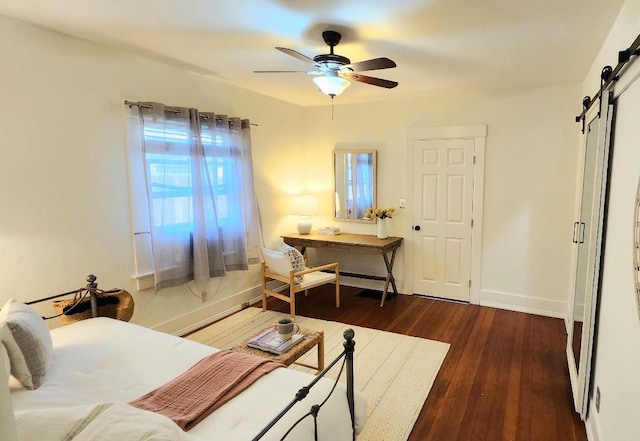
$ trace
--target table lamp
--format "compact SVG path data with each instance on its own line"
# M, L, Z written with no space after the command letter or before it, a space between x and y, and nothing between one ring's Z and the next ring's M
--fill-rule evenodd
M312 226L311 216L317 213L317 197L313 195L304 194L300 195L294 195L292 202L292 214L300 216L297 225L298 234L310 234Z

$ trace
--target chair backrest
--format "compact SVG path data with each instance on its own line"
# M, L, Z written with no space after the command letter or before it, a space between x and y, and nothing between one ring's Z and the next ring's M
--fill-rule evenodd
M276 251L271 250L264 248L260 248L265 262L270 271L278 275L285 277L289 277L290 273L293 269L290 258L287 254Z

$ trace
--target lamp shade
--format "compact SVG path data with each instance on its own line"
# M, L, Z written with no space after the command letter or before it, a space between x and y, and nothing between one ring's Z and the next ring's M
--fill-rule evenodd
M317 210L317 197L313 195L305 194L295 195L292 200L291 210L291 214L295 215L304 216L310 216L316 214Z
M340 77L336 74L332 75L328 74L327 75L319 76L313 78L314 83L318 86L323 93L332 97L340 95L350 84L350 82L344 78Z
M317 210L317 197L313 195L306 195L297 195L293 197L291 211L293 215L298 215L299 219L297 225L298 232L301 234L310 234L312 227L311 216L315 214Z

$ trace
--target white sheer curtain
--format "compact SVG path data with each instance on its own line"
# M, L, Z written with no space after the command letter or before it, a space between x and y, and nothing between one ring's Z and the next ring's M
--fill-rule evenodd
M373 187L373 159L371 154L365 153L353 155L355 158L355 172L354 187L356 192L355 203L355 219L363 219L367 208L373 206L373 195L372 191Z
M140 110L145 168L145 177L149 206L152 250L156 290L194 280L201 293L206 293L209 278L223 276L228 270L247 270L249 263L257 262L260 234L253 182L251 158L250 121L202 112L196 109L167 107L158 103L141 103Z

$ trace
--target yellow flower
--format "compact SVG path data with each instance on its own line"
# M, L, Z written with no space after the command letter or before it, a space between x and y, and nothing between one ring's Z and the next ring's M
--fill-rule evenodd
M374 216L383 219L388 218L392 218L395 211L395 207L385 208L376 208L368 207L365 212L365 217L372 219Z

